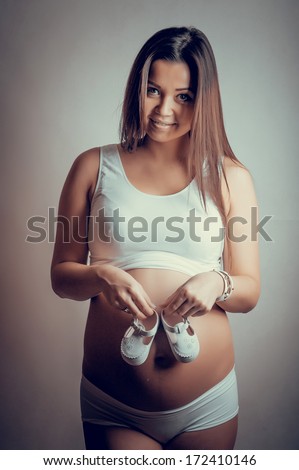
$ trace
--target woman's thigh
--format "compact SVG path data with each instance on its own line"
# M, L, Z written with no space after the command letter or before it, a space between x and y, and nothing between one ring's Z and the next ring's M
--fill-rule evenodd
M158 442L142 433L132 429L121 427L104 426L88 423L84 423L83 426L86 449L89 450L161 450L162 446Z
M83 425L86 448L88 450L159 450L163 449L168 450L230 450L234 448L237 433L238 423L238 416L229 421L216 427L204 430L198 431L185 432L175 437L163 446L155 440L144 434L133 429L118 427L103 426L87 423Z
M238 423L238 416L237 416L227 422L215 427L204 430L197 431L185 432L175 437L164 446L164 449L169 450L230 450L234 448L237 433Z

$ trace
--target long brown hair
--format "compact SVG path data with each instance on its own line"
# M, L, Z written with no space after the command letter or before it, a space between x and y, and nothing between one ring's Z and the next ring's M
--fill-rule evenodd
M142 116L143 105L146 94L148 78L151 65L155 60L163 60L186 63L189 67L193 86L196 89L192 125L190 133L190 148L189 153L186 157L186 164L190 178L195 177L205 206L207 192L215 203L225 224L224 206L221 189L221 169L226 179L222 163L222 156L227 156L237 163L239 162L231 148L225 132L217 69L213 50L205 34L193 27L172 27L158 31L143 45L134 62L129 75L124 98L120 128L121 145L127 151L132 152L142 144L145 134Z

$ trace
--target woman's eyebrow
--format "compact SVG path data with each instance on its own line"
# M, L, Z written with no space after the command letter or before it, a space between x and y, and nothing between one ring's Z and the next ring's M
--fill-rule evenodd
M181 88L177 88L174 90L178 91L182 91L187 90L193 92L195 91L192 88L188 87L183 87ZM148 84L152 85L159 89L161 89L161 87L153 81L152 80L148 80Z

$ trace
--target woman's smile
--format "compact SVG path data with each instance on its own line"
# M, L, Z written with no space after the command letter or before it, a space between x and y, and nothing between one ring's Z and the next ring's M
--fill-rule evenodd
M167 129L171 127L176 125L176 123L170 123L166 122L156 119L150 117L149 119L152 124L156 127L158 128Z

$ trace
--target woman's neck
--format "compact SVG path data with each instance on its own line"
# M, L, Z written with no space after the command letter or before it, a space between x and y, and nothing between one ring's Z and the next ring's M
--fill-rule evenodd
M151 154L151 158L156 161L162 160L164 162L168 161L170 163L177 161L182 162L186 161L186 157L188 153L189 147L189 138L187 135L186 137L168 142L158 142L146 137L142 146L147 152Z

